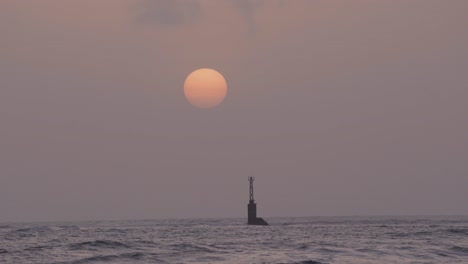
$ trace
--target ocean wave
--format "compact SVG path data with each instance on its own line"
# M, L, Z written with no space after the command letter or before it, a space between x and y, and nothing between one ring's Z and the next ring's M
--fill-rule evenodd
M53 230L48 226L35 226L33 227L21 228L14 231L14 232L21 233L29 233L46 232L50 232Z
M120 233L124 234L129 232L132 229L128 229L122 228L124 229L112 228L98 228L100 229L96 229L95 232L104 233Z
M420 231L416 232L388 232L384 234L390 235L395 238L415 237L420 236L430 236L434 234L434 232L428 231Z
M320 253L334 254L338 253L342 253L344 251L334 249L326 248L320 248L316 251L322 252Z
M356 252L369 254L371 255L380 256L386 254L386 252L380 250L369 248L359 248L355 250Z
M445 230L450 233L457 234L468 235L468 228L450 228Z
M7 250L3 249L0 248L0 254L6 254L9 252Z
M294 262L290 264L324 264L326 263L318 262L320 261L308 260L304 260L306 261Z
M171 247L174 250L188 252L196 252L213 253L214 251L206 247L194 245L195 244L184 243L180 243L182 244L172 244Z
M24 251L41 251L46 249L50 249L53 247L48 245L47 245L44 245L40 246L36 246L25 248Z
M81 228L76 225L62 225L58 226L58 228L66 230L81 230L79 229Z
M309 245L304 244L299 246L298 245L297 249L302 250L308 249L309 247Z
M71 261L69 262L63 262L59 264L79 264L92 263L113 262L111 263L122 261L137 261L143 259L145 256L145 254L140 252L133 252L129 253L125 253L116 255L99 255L80 259ZM167 263L164 261L156 258L152 258L150 263Z
M468 248L465 247L455 246L451 248L451 250L456 252L461 253L468 254Z
M95 240L93 241L88 241L69 245L69 248L73 250L86 250L92 248L131 248L128 245L117 241L105 240Z
M159 244L152 241L146 240L136 240L138 241L133 241L131 242L136 244L143 245L148 245L152 246L157 245Z

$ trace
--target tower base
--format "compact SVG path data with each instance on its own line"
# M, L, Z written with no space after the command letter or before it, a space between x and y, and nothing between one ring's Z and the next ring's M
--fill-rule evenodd
M249 221L248 220L248 225L264 225L262 226L270 225L262 218L256 217L258 218L252 219Z

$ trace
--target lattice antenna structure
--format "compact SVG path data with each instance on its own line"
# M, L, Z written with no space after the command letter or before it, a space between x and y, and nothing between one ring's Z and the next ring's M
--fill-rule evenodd
M248 177L248 179L250 183L249 199L249 203L254 203L254 196L253 185L254 177Z

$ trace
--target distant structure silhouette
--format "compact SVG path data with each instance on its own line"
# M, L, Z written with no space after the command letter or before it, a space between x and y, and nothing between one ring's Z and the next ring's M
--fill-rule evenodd
M249 177L248 179L250 183L249 199L248 210L248 225L268 225L268 224L264 219L257 217L257 211L256 204L254 200L253 183L254 179L253 177Z

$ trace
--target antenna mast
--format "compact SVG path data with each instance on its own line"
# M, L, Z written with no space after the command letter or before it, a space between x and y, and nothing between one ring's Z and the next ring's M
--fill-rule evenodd
M254 203L254 199L253 186L254 177L248 177L248 179L250 183L249 201L249 203Z

